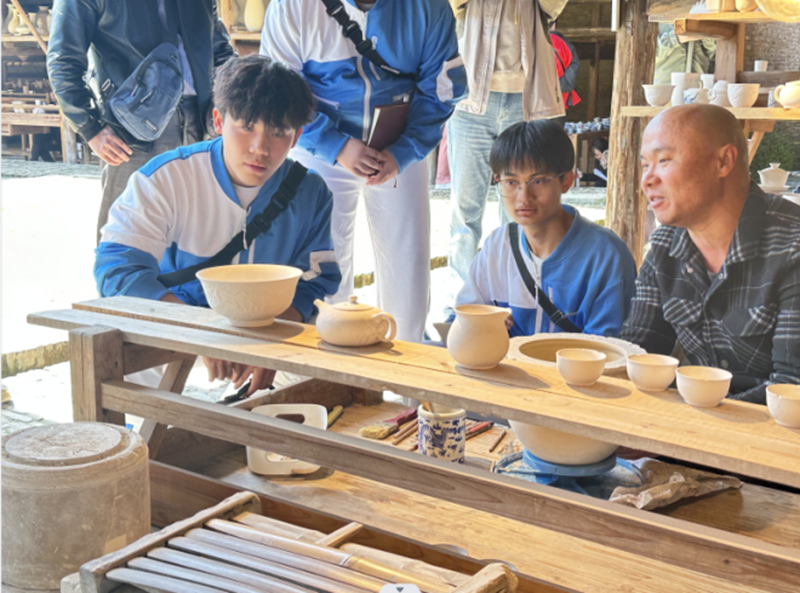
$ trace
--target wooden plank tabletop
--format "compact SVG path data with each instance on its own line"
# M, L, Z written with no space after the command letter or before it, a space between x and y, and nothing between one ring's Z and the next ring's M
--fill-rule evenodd
M800 432L776 425L764 406L728 400L714 410L689 407L674 390L655 394L639 392L626 380L604 377L593 388L568 387L553 368L523 362L507 361L491 371L468 371L455 366L444 349L397 342L390 348L344 349L323 345L312 326L284 323L253 330L233 329L209 310L136 299L104 299L88 305L134 310L126 315L161 316L174 322L187 315L208 330L204 331L119 316L72 310L30 315L30 322L68 329L90 325L104 325L122 330L126 341L198 354L204 354L371 389L390 389L402 395L462 407L479 413L534 423L770 481L800 488Z
M742 120L792 121L796 121L800 120L800 108L764 107L752 107L748 108L726 107L737 119ZM669 107L637 106L624 106L621 111L621 116L632 117L653 117Z

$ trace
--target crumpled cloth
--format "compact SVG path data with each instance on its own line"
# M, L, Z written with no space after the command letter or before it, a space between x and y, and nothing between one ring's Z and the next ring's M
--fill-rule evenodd
M701 496L709 493L742 486L742 482L735 477L721 475L660 461L650 458L643 458L632 462L644 475L646 482L643 486L633 488L617 487L610 496L610 501L645 510L666 506L684 498Z

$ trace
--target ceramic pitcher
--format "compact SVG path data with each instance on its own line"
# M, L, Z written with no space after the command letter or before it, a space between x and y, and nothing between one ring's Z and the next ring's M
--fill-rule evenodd
M510 342L505 322L510 313L509 309L487 305L462 305L455 308L456 318L448 335L448 351L455 361L464 367L472 369L490 369L496 366L507 354Z
M672 95L672 106L684 104L684 91L689 88L696 88L700 86L700 77L699 73L689 73L673 72L671 75L671 83L673 84L674 88Z

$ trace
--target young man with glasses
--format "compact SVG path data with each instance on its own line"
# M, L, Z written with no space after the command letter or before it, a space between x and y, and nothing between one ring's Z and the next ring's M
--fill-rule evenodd
M479 303L510 307L513 315L512 336L529 335L542 332L573 331L606 336L618 336L629 310L636 276L635 262L625 243L611 231L582 217L575 208L561 204L561 197L574 183L574 149L564 129L551 119L517 123L503 132L494 143L490 157L490 165L506 209L513 222L502 226L490 235L472 263L465 285L456 298L456 305ZM520 256L518 265L511 239L516 233ZM524 267L533 282L525 281L520 264ZM565 318L556 325L552 319Z

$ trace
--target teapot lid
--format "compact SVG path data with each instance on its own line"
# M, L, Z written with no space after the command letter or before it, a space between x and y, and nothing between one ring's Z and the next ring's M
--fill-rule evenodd
M375 308L371 306L364 304L358 303L358 297L355 295L351 295L348 300L348 302L339 303L332 305L335 309L343 311L354 312L360 312L372 310Z

